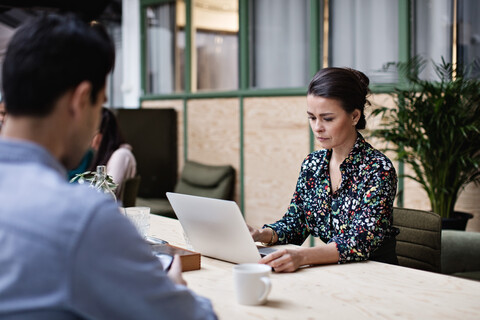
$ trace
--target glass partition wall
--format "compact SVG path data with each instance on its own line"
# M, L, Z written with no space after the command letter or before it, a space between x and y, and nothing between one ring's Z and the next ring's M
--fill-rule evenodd
M409 57L420 55L430 61L469 64L480 57L480 22L476 18L480 13L480 3L473 0L233 0L141 0L143 32L143 44L142 81L145 94L142 98L200 93L214 95L219 92L235 97L235 92L246 91L257 94L274 90L280 94L302 94L311 76L320 68L326 66L345 66L361 70L370 77L373 91L388 92L400 80L393 65L399 61L406 61ZM427 79L436 77L431 63L423 72L422 76Z
M371 83L397 83L397 76L394 68L389 68L390 63L398 61L399 55L399 47L398 0L331 0L329 10L331 31L330 36L330 49L329 56L332 66L342 67L346 66L363 71L370 79Z
M428 58L438 63L443 59L447 62L452 62L452 49L453 41L452 32L453 23L452 0L415 0L413 23L413 54ZM433 64L429 61L420 76L425 79L434 79L436 76Z
M177 16L185 16L185 7L183 1L170 1L154 5L148 6L145 10L145 22L146 52L145 75L145 90L147 94L166 94L184 91L185 86L184 83L183 70L184 66L185 38L184 24L180 25L177 21L185 21L185 19L178 19Z
M310 4L308 0L250 0L250 41L251 45L250 56L250 83L252 88L286 88L303 87L308 83L310 76L309 69L310 53Z
M195 48L193 60L195 64L192 69L192 85L193 91L203 91L234 90L238 89L238 41L239 25L238 4L238 0L192 0L193 19L192 21L193 37L192 42Z

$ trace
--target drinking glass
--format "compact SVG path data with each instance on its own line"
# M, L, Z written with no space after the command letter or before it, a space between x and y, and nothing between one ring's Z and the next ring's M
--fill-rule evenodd
M125 214L134 225L142 237L146 238L149 230L150 222L150 207L128 207L123 210L125 210Z

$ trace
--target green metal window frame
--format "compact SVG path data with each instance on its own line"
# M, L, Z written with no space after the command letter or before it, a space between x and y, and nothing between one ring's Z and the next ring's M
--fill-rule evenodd
M228 98L239 98L240 126L240 182L240 207L243 213L244 205L244 121L243 117L244 99L250 97L271 97L294 96L306 96L307 87L270 89L251 89L249 81L250 48L249 39L249 0L238 0L239 14L239 90L202 92L192 92L191 83L191 65L192 13L192 0L184 0L186 8L185 43L185 91L180 93L164 94L159 95L151 94L143 94L140 98L140 105L142 101L159 100L183 100L184 148L184 159L188 159L188 100L195 99ZM323 41L323 21L325 6L328 5L328 0L310 0L310 52L309 71L311 77L321 68L324 54ZM410 0L399 0L398 14L399 20L399 61L407 61L411 55L410 11L411 7ZM145 7L169 2L173 0L140 0L141 78L141 92L145 92L145 73L146 63L145 58L146 52ZM397 84L371 84L371 93L391 93ZM400 178L398 186L399 194L397 200L398 206L403 206L403 179ZM314 151L314 137L310 130L310 150ZM399 163L399 176L404 173L403 163Z

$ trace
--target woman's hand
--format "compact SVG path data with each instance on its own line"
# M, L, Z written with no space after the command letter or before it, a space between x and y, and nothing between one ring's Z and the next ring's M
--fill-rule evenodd
M266 264L274 268L276 272L294 272L300 267L306 265L328 264L337 263L339 259L339 254L336 243L332 242L327 244L320 244L314 247L282 248L262 258L259 262L260 263Z
M305 260L304 253L302 249L295 249L285 248L281 249L269 254L261 259L258 263L266 264L274 268L275 272L293 272L297 270L300 266L304 265L303 261Z
M254 228L249 225L247 225L247 226L252 237L254 241L261 241L261 230Z
M180 257L179 255L175 255L171 266L170 269L167 274L168 276L174 283L183 285L187 285L186 281L183 279L182 274L182 266L181 262Z
M248 225L247 225L251 235L254 241L259 242L272 244L278 241L278 237L271 228L256 229Z

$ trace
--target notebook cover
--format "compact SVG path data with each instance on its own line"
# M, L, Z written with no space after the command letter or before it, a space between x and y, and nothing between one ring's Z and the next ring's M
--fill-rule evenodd
M186 271L199 270L201 267L201 254L196 252L191 251L183 248L178 247L168 244L157 244L152 246L152 250L155 252L168 254L173 256L177 253L179 255L182 263L182 271Z

